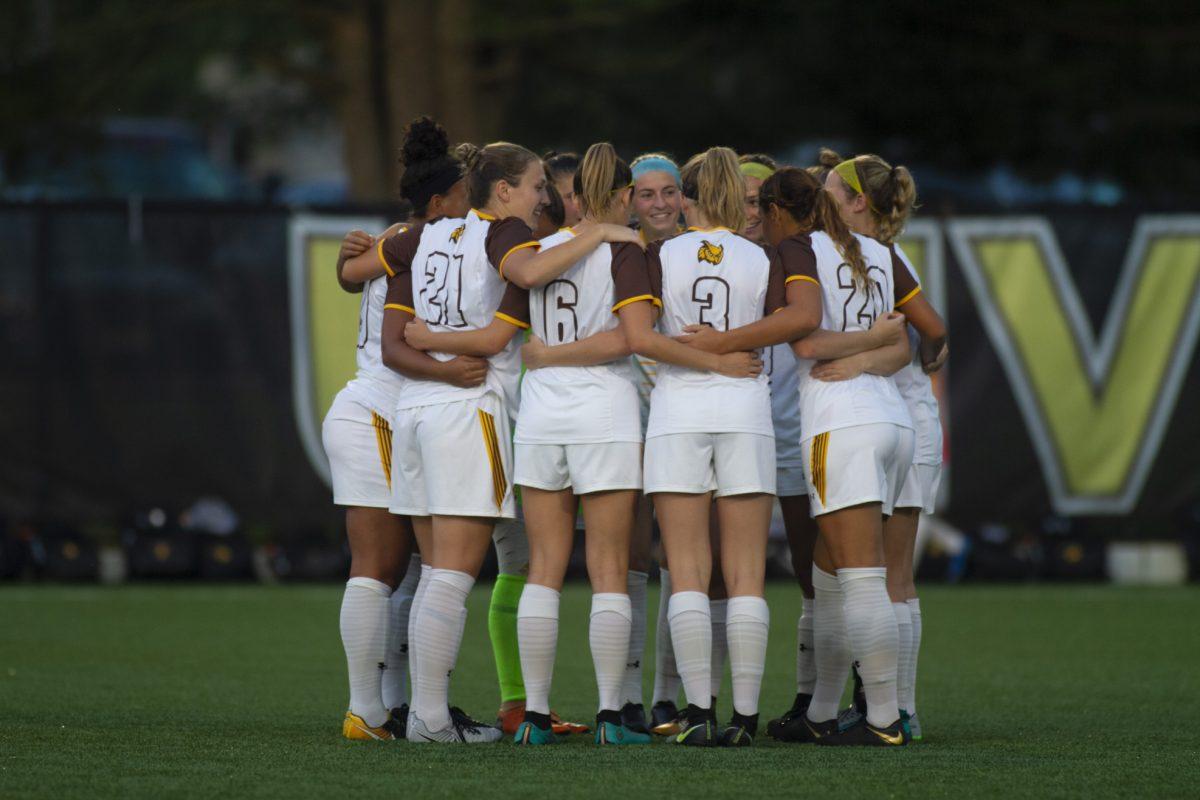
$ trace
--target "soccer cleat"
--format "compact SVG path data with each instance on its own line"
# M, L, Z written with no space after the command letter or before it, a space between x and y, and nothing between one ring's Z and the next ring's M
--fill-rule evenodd
M390 709L391 717L389 723L392 727L394 731L396 739L402 739L406 738L406 726L409 709L408 704L402 704L401 707Z
M839 730L845 730L855 725L865 718L865 714L860 712L853 704L841 710L838 715L837 722Z
M791 718L790 722L775 738L781 741L797 743L815 743L839 731L837 719L815 722L807 718L807 713L802 713Z
M676 705L670 701L660 701L651 708L651 731L655 734L663 736L676 736L682 729L682 722L681 715Z
M626 703L620 711L620 722L621 726L634 733L644 735L649 737L650 733L645 716L644 707L640 704Z
M454 709L451 714L451 724L439 731L431 731L413 710L408 714L406 737L409 742L421 743L428 742L451 743L492 743L500 740L502 733L497 729L471 719L460 710Z
M586 733L590 731L590 727L582 723L572 722L562 720L556 712L551 710L550 714L552 731L557 735L566 735L578 733Z
M903 709L899 709L900 717L900 724L906 738L910 741L912 740L910 721L910 718L907 711Z
M595 744L600 745L624 745L647 744L652 740L649 733L635 731L623 724L621 712L605 710L598 713L596 720Z
M367 741L390 740L397 738L391 719L385 722L382 726L374 727L367 725L363 718L347 710L344 718L342 731L344 738L352 740L362 740Z
M862 680L858 671L857 662L855 662L852 668L853 684L853 706L857 712L865 717L867 713L867 703Z
M918 714L914 713L909 717L908 722L911 734L911 742L918 743L922 741L923 737L921 730Z
M519 726L514 736L514 743L520 745L549 745L558 743L558 739L551 729L547 715L526 713L526 718ZM531 716L537 718L544 718L546 725L538 725L539 720L530 720Z
M719 745L725 747L737 747L752 746L754 742L753 738L757 730L758 715L744 716L735 712L729 724L721 733L718 740Z
M779 718L768 721L767 734L773 738L783 741L789 741L784 732L795 719L805 713L811 700L811 694L798 693L790 709Z
M871 746L894 747L907 745L908 740L905 735L899 719L884 728L878 728L870 724L865 717L851 727L821 738L817 740L817 744L832 746Z
M675 738L674 743L685 746L712 747L717 745L716 725L712 710L699 708L689 703L685 712L685 718L682 729Z

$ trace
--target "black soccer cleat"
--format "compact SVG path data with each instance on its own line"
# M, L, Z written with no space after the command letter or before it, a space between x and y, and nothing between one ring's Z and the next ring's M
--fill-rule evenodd
M674 738L676 743L684 746L707 747L717 746L716 720L711 709L702 709L690 704L686 708L681 732Z
M676 705L670 701L660 701L652 706L650 728L653 733L662 736L673 736L678 734L681 729L680 713Z
M409 707L406 702L399 707L390 710L391 717L387 725L390 725L397 739L402 740L406 738L407 723L409 711Z
M817 740L817 744L832 746L870 746L893 747L905 746L908 741L899 719L885 728L878 728L870 724L865 717L852 726Z
M755 743L753 738L757 731L758 715L744 716L735 712L729 724L721 733L718 740L719 745L725 747L738 747L751 746Z
M650 735L650 731L646 720L644 708L642 704L627 703L620 710L620 725L635 733Z
M798 693L790 709L779 718L769 720L766 733L773 738L783 741L791 740L780 736L795 718L801 716L806 712L811 700L811 694Z

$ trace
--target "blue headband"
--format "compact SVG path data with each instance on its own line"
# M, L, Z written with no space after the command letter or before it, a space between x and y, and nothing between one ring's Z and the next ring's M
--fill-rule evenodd
M676 183L680 183L680 171L676 164L661 156L651 156L635 161L631 168L634 181L647 173L660 171L671 175Z

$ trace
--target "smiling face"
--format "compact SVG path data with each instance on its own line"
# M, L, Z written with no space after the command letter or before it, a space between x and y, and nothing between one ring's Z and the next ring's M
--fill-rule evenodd
M665 172L655 171L642 174L635 182L633 200L633 209L647 240L652 241L675 234L681 209L681 194L673 176Z
M554 178L555 187L562 199L564 210L564 227L571 227L577 224L583 218L574 189L574 175L569 173L563 173Z
M759 243L763 243L762 219L759 204L759 192L763 183L762 179L744 174L743 179L745 186L745 203L746 223L741 232L744 237Z
M499 210L503 212L502 216L514 216L521 219L532 228L537 228L542 209L550 202L546 189L546 178L545 171L540 160L533 160L528 164L515 185L503 180L498 181L496 185L494 199Z

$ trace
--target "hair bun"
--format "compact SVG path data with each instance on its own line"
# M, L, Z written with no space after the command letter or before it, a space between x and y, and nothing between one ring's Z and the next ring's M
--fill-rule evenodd
M407 167L423 161L432 161L445 158L449 150L449 141L445 129L429 116L422 116L410 123L405 129L400 161Z
M455 146L454 151L455 156L463 163L468 170L473 169L478 162L481 154L481 148L474 144L466 141Z

